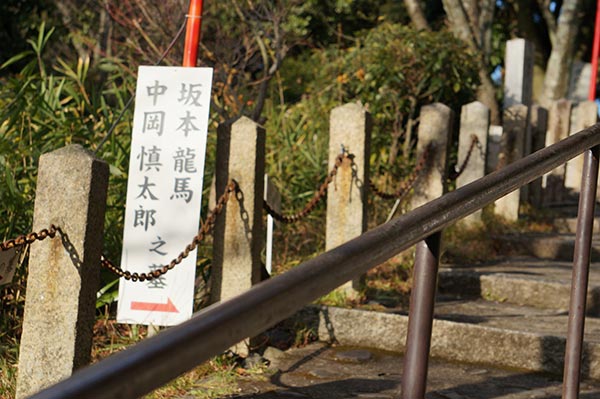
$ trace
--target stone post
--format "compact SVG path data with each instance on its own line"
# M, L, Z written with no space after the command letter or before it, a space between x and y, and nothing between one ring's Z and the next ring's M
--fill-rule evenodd
M421 107L420 118L420 122L418 130L417 159L420 159L423 153L427 150L428 152L426 164L420 176L416 181L414 185L414 193L411 200L411 209L414 209L441 196L447 192L448 165L450 142L451 142L454 113L450 108L443 104L439 103Z
M357 103L350 103L334 108L330 115L329 150L328 171L333 168L336 157L341 153L342 147L354 156L353 160L346 159L339 168L333 183L329 185L327 193L326 236L326 251L334 248L362 234L367 229L367 200L369 176L370 143L371 135L371 119L370 115L363 106ZM343 284L339 289L350 297L355 297L361 284L361 277Z
M498 159L500 152L501 143L503 131L503 127L498 125L490 125L488 133L487 149L486 170L486 174L492 173L497 169L498 165Z
M103 244L103 231L108 181L108 165L78 145L72 145L40 156L36 195L34 210L33 231L39 231L53 224L61 229L63 233L31 245L26 301L20 350L16 398L24 398L71 375L73 371L88 364L91 356L92 332L95 316L96 293L99 288L100 262Z
M531 150L527 153L532 153L544 148L546 139L548 120L548 111L544 108L538 105L533 105L531 108L531 116L530 120L531 126ZM529 200L532 205L536 207L541 207L542 203L542 178L540 177L529 184Z
M580 132L580 131L593 125L597 122L598 116L596 103L592 101L584 101L573 107L570 120L570 135ZM579 194L581 185L581 179L583 168L583 155L581 155L567 162L565 176L565 186L569 191L570 193ZM572 198L576 203L577 199Z
M579 61L574 61L571 68L568 91L567 92L567 98L572 101L577 102L582 102L588 100L592 67L591 63L587 63Z
M467 156L471 147L473 137L477 137L478 143L473 149L468 162L461 175L457 178L456 187L459 188L472 182L484 176L486 164L486 150L487 146L488 132L490 125L490 109L482 103L476 101L462 107L461 112L458 155L458 165L460 166ZM480 210L462 219L461 223L466 226L473 226L481 221L481 210Z
M531 105L532 101L532 92L534 57L534 47L532 43L522 39L513 39L506 42L505 59L504 101L503 109L506 109L517 104Z
M523 157L528 126L528 107L525 105L514 105L504 111L503 121L504 125L501 145L501 149L498 160L498 169L499 169ZM499 199L495 203L495 213L509 221L518 221L520 199L522 190L516 190Z
M552 103L548 115L548 125L545 143L546 147L556 143L568 137L570 129L571 102L562 98ZM559 203L563 201L565 192L565 179L566 165L561 165L542 177L543 203L547 205Z
M217 198L222 195L229 181L233 179L237 182L239 189L235 197L232 196L217 219L214 232L211 299L213 303L231 298L244 292L260 281L261 271L261 261L260 254L263 243L262 219L264 184L265 142L265 130L248 118L242 117L235 122L220 125L218 129L216 169L216 188Z

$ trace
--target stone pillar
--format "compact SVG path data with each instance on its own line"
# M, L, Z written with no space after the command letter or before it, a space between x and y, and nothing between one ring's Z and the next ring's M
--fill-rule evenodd
M461 112L458 155L458 165L461 165L467 156L471 147L473 137L477 137L479 142L473 149L470 156L469 161L461 175L457 178L456 187L459 188L472 182L484 176L486 165L486 150L487 146L488 132L490 125L490 109L482 103L476 101L462 107ZM481 222L481 210L480 210L462 219L461 223L467 226L471 226Z
M503 119L504 123L500 154L498 160L498 170L523 157L528 126L528 107L525 105L514 105L504 111ZM520 190L516 190L499 199L495 203L495 213L509 221L513 222L518 220L520 200L522 188Z
M218 129L216 168L216 187L217 199L224 192L229 181L233 179L237 182L239 190L234 197L232 196L217 219L214 232L211 297L213 303L234 297L244 292L260 281L261 273L261 261L260 254L263 243L262 218L264 185L265 130L247 117L242 117L234 122L220 125Z
M596 103L592 101L584 101L573 107L570 120L570 135L577 133L584 129L593 125L597 122L598 116ZM580 190L583 165L583 155L581 155L567 162L565 176L565 186L571 194L579 194ZM572 199L577 203L577 198Z
M552 102L548 115L548 126L546 135L545 146L547 147L560 141L568 137L570 129L571 102L563 99ZM542 177L543 203L547 205L560 203L564 200L565 188L565 179L566 165L563 164Z
M443 104L439 103L421 107L420 118L420 122L418 130L417 157L419 160L427 148L428 153L426 164L420 176L416 181L414 187L414 193L411 200L411 208L414 209L441 196L447 192L448 164L450 144L452 136L452 132L454 113L450 108Z
M491 173L497 169L498 165L498 159L500 152L501 142L503 130L503 127L498 125L490 125L488 132L487 150L486 169L486 174Z
M548 122L548 111L544 108L538 105L533 105L531 108L531 115L530 119L531 127L531 148L529 153L535 152L545 147ZM540 177L529 184L529 200L532 205L539 208L542 204L542 178Z
M36 197L34 209L33 231L39 231L53 224L61 229L64 234L32 244L29 259L29 272L27 282L27 293L20 350L16 398L23 398L70 376L73 371L88 364L90 360L95 314L96 293L99 288L100 262L103 244L103 231L109 170L108 165L78 145L72 145L41 156L39 163Z
M571 68L567 98L574 102L583 102L588 100L592 68L592 64L579 61L574 61Z
M329 155L328 170L332 170L336 158L341 152L342 147L354 156L353 160L346 159L339 168L333 184L329 185L327 193L326 240L326 251L334 248L362 234L367 228L367 196L368 192L371 127L371 117L362 105L355 103L350 103L335 108L331 111L330 120ZM355 296L361 284L361 277L341 286L340 290L350 297Z
M517 104L531 105L532 101L532 90L534 58L534 47L532 43L522 39L513 39L506 42L505 59L504 101L503 109L506 109Z

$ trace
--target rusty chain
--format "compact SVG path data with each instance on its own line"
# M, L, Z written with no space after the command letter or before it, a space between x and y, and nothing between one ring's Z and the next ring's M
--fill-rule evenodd
M193 239L179 255L161 268L148 273L143 273L123 271L120 267L116 266L105 257L101 256L101 265L118 276L135 282L149 281L160 277L176 266L194 250L198 245L213 229L216 221L216 217L221 213L225 205L228 201L232 193L238 191L238 186L236 182L232 180L227 185L225 191L218 200L216 206L209 213L205 221L202 225L198 233Z
M232 194L238 190L238 184L234 181L230 181L226 187L226 190L217 202L215 208L210 211L205 222L202 225L198 233L182 252L168 264L161 268L148 273L143 273L124 271L118 266L115 265L103 255L101 257L101 266L112 272L118 276L135 282L149 281L160 277L176 266L193 251L206 236L211 233L216 221L216 217L220 214ZM34 232L0 243L0 250L3 251L20 246L43 240L48 237L54 238L57 233L64 234L59 227L52 224L49 229L43 229L38 232Z
M400 183L397 190L392 193L386 192L377 187L375 183L371 180L369 180L370 187L375 195L383 199L403 199L411 189L427 163L430 152L430 149L428 145L423 152L411 174Z
M54 225L51 225L50 228L45 228L37 232L32 232L28 234L19 236L13 239L8 240L4 242L0 242L0 251L6 251L10 249L32 243L39 240L39 241L43 240L48 237L54 238L56 234L60 229Z
M476 135L472 134L471 137L472 141L469 148L468 152L463 162L457 170L455 165L451 170L449 174L449 180L455 180L463 173L467 166L471 157L473 151L476 145L480 147L481 145Z
M313 197L301 211L291 215L285 215L276 211L265 201L263 201L263 206L267 213L274 218L274 219L283 223L290 224L299 221L311 213L316 207L319 202L326 196L327 188L334 178L338 170L345 158L352 160L354 156L344 151L336 157L334 165L332 169Z

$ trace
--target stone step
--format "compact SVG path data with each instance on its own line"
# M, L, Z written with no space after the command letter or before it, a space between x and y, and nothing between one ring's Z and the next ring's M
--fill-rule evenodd
M514 304L565 311L569 309L569 304L571 284L572 263L525 258L492 262L484 265L472 266L453 265L440 267L438 286L438 291L443 294L461 297L480 298ZM589 278L587 306L587 315L600 316L600 263L592 263Z
M576 232L577 222L577 217L561 217L553 220L553 223L558 233L570 233L574 234ZM600 233L600 218L596 217L594 220L593 229L593 233Z
M436 318L433 325L431 356L447 360L473 364L491 365L531 371L550 372L558 375L562 373L567 323L567 313L559 311L519 306L482 300L452 300L440 302L436 305ZM316 330L320 340L334 342L343 345L364 347L399 352L404 352L408 320L405 314L325 307L313 307L306 310L304 322ZM586 377L600 380L600 319L587 318L584 351L583 372Z
M575 235L565 233L561 234L551 233L523 233L525 234L505 235L496 237L496 239L501 241L504 246L510 248L520 254L535 257L541 259L559 260L568 261L572 260L574 251ZM592 243L591 253L592 261L600 261L600 238L595 238Z
M265 351L264 357L269 361L268 370L266 374L250 373L236 378L237 391L234 397L239 398L281 399L288 398L327 398L390 399L399 397L404 359L399 354L371 349L325 345L321 343L313 343L300 348L293 348L284 352L275 350L277 356L271 356ZM426 399L533 399L559 398L561 393L561 379L544 374L522 373L511 370L478 365L459 364L432 358L429 363ZM588 380L581 384L581 398L600 397L600 383ZM190 399L197 398L193 391L180 398ZM197 385L202 386L206 381L199 381Z

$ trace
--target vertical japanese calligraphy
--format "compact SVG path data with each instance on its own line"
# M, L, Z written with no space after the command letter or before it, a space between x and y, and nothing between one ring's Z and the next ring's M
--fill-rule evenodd
M129 171L123 250L121 264L123 268L132 272L152 272L167 264L180 253L196 234L199 225L203 174L212 74L211 68L155 67L139 67ZM196 258L195 250L177 267L157 279L141 283L121 280L119 289L118 322L163 325L174 325L186 320L192 314Z

